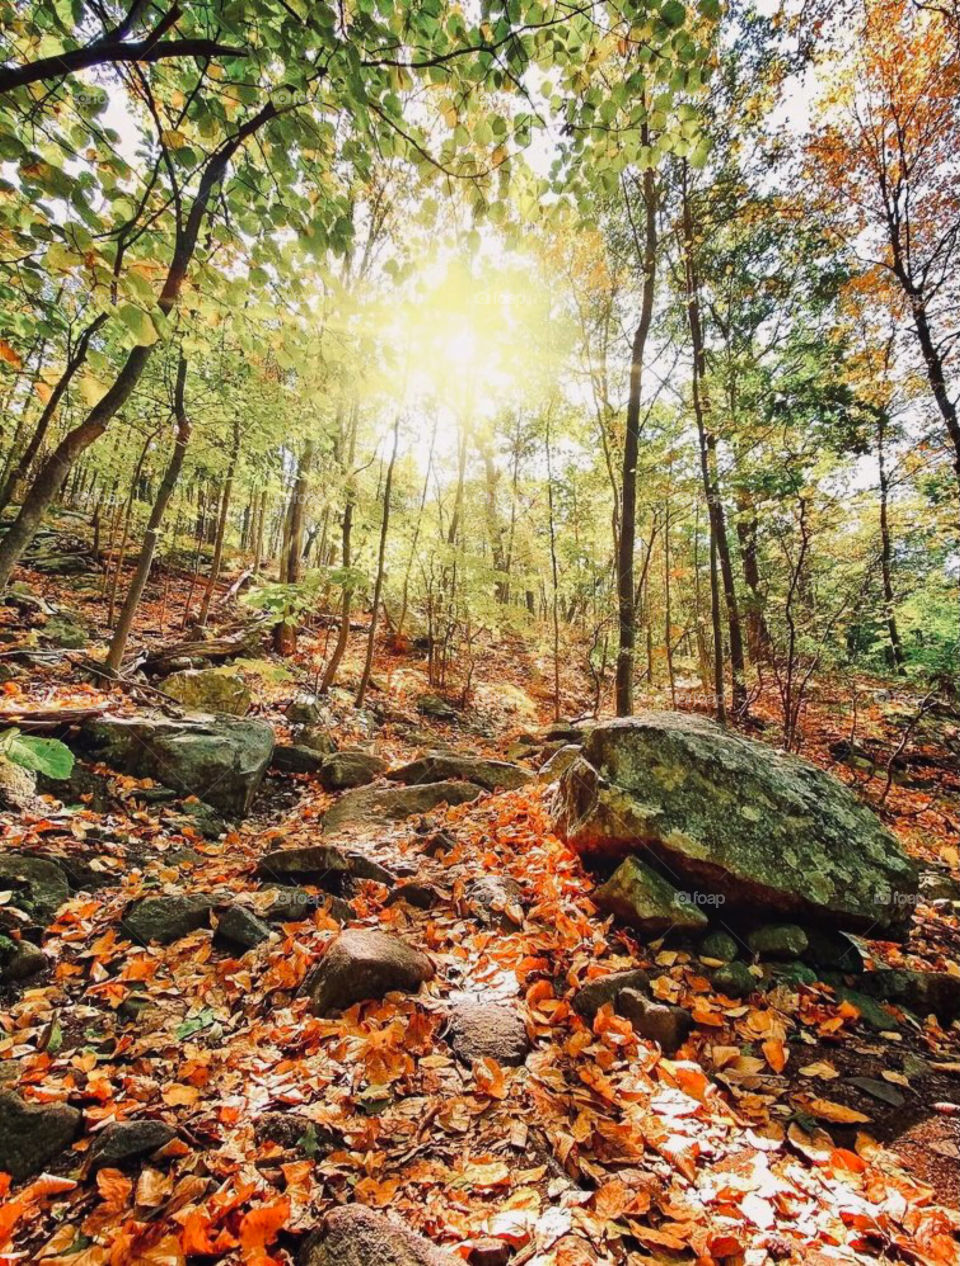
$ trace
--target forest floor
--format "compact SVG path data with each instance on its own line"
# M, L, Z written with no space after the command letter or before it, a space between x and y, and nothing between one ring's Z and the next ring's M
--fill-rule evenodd
M666 943L644 943L600 917L589 897L595 880L551 830L543 783L352 835L351 843L399 876L432 885L439 897L431 910L389 903L384 885L363 880L351 902L356 925L391 931L429 953L437 972L417 995L360 1004L333 1018L316 1017L296 991L338 926L323 907L237 958L204 929L166 946L134 944L120 930L125 909L144 894L222 891L261 914L269 895L253 869L266 848L318 842L321 816L333 801L310 776L270 773L250 818L218 840L207 840L150 795L152 784L107 771L110 805L66 810L51 798L43 815L2 815L2 849L60 856L101 874L104 886L75 894L44 933L45 974L0 997L0 1080L37 1104L67 1100L84 1112L80 1138L38 1179L11 1187L0 1218L0 1260L91 1266L204 1261L288 1263L326 1210L353 1201L387 1212L478 1266L595 1262L957 1262L960 1197L960 1042L957 1031L894 1009L873 1023L825 984L785 986L735 1002L714 993L695 952ZM348 688L331 697L339 745L362 744L394 766L437 742L502 759L518 735L552 720L551 661L506 641L481 657L468 704L443 723L417 714L413 700L428 687L423 656L379 651L367 709L355 712ZM958 875L956 724L920 725L903 750L881 814L923 864ZM62 654L6 685L0 706L10 719L33 708L107 705L118 712L146 706L116 685L83 681L76 664L103 638L104 603L96 587L22 572L34 592L87 618L92 646ZM806 715L804 754L878 802L910 708L884 701L863 681L853 745L876 753L876 772L837 761L853 730L849 691L821 686ZM689 1009L697 1027L672 1059L605 1008L590 1026L570 1007L573 991L587 980L635 965L650 968L655 996ZM465 1064L447 1041L452 1002L500 1000L523 1016L532 1047L523 1064L508 1067L487 1056ZM960 925L944 906L920 905L906 944L869 944L877 959L960 974ZM256 711L286 735L284 705L315 682L330 633L302 636L296 657L274 670L256 661ZM111 1121L163 1119L177 1135L147 1162L93 1171L85 1162L93 1139ZM151 591L136 636L144 642L176 639L189 580L172 576ZM43 621L0 607L3 654L41 643ZM469 900L466 885L482 876L516 881L520 895L485 910ZM563 714L582 715L590 689L569 666L563 675ZM777 742L775 699L761 694L753 708L768 741ZM341 677L347 688L359 677L362 636L355 634ZM264 1132L264 1113L294 1113L302 1130Z

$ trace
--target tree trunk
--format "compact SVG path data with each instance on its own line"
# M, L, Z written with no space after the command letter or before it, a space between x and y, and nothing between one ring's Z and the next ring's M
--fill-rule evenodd
M881 569L885 615L893 660L898 675L904 675L905 658L897 624L895 610L895 596L892 581L892 547L888 516L889 482L885 461L885 418L881 413L877 427L877 444L879 475L881 551Z
M233 424L232 445L223 490L214 546L214 553L197 623L200 628L205 628L220 572L234 478L239 454L240 442L240 426L239 419L235 417Z
M652 316L656 275L657 227L657 190L652 167L646 167L643 177L644 228L643 259L643 278L640 319L632 343L625 440L623 458L620 533L617 555L617 573L619 644L616 668L615 707L617 716L630 716L633 710L633 676L636 623L633 559L636 529L636 480L639 449L640 411L644 353ZM647 129L645 124L641 130L646 144Z
M371 674L374 656L379 611L384 575L385 553L389 526L390 504L393 476L397 453L399 432L399 413L394 420L392 449L386 473L383 494L383 507L377 567L372 605L371 619L364 665L354 705L360 709L363 705Z
M345 479L345 500L342 520L341 543L341 564L346 573L351 564L351 546L353 513L355 496L354 479L354 467L359 416L359 404L355 401L351 408L343 462L343 471ZM337 640L323 676L320 693L327 693L333 685L349 640L349 624L352 601L352 587L347 576L344 581L341 603L341 617Z
M119 671L130 630L151 569L161 524L168 505L177 484L183 464L191 430L184 403L184 389L187 366L186 357L180 351L175 391L176 436L173 452L152 508L136 568L126 595L110 645L106 662L108 669Z

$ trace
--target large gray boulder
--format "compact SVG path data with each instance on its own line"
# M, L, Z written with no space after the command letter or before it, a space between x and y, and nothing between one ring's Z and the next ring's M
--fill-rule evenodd
M134 777L150 777L185 795L194 795L231 817L241 817L248 811L273 754L275 736L270 725L261 720L226 717L173 719L160 716L142 715L132 717L105 716L87 722L81 730L80 745L96 759Z
M555 829L578 853L611 855L644 851L697 892L722 898L725 909L787 913L828 921L836 928L897 932L909 917L917 891L917 872L890 831L842 784L807 761L730 732L704 717L670 712L647 712L596 726L586 738L583 750L561 777L555 798Z

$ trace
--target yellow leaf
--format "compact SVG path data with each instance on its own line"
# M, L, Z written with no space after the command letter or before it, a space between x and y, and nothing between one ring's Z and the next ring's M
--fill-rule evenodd
M820 1098L810 1100L808 1107L813 1114L821 1118L832 1122L846 1124L869 1122L870 1118L866 1115L856 1110L835 1102Z

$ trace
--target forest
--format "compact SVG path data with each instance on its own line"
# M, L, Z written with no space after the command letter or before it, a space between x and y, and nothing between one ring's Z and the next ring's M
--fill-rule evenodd
M943 0L0 0L0 1262L67 1266L381 1266L960 1263L960 5Z

